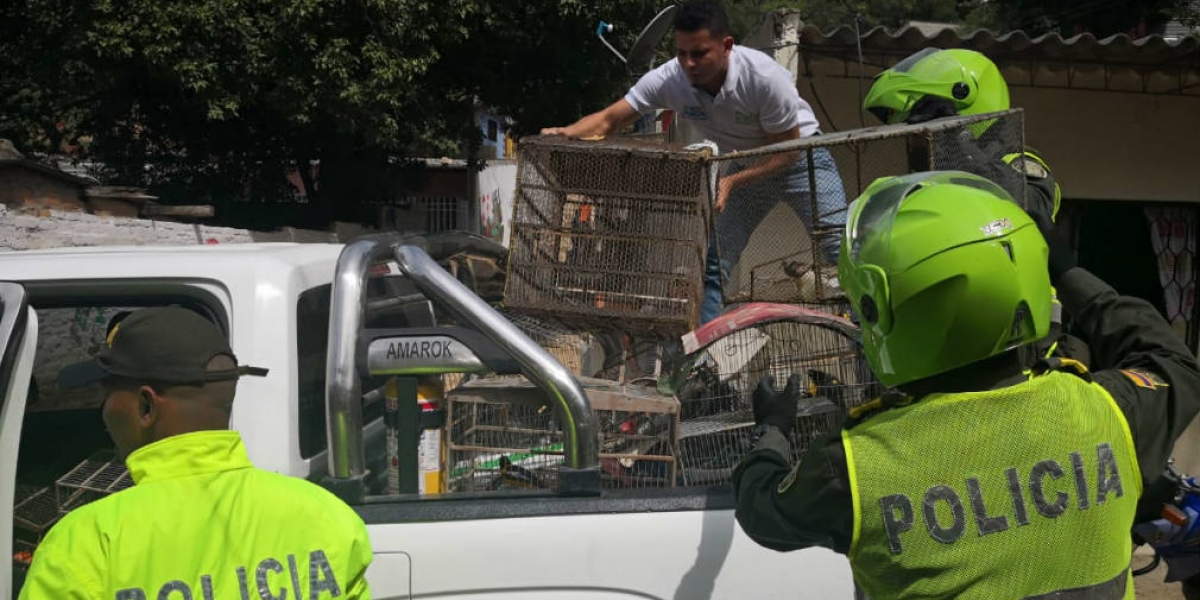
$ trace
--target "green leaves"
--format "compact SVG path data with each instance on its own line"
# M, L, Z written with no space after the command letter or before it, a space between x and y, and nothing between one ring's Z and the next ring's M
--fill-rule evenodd
M595 38L595 25L602 19L617 25L611 41L625 51L643 26L665 3L661 0L436 0L11 0L0 4L0 137L9 137L25 152L65 152L106 165L110 182L149 186L166 201L213 202L223 216L247 206L243 199L270 200L292 194L283 175L297 164L321 160L320 190L309 205L322 209L321 218L357 218L360 199L394 195L395 179L380 175L394 157L462 155L465 146L478 143L480 134L471 119L477 105L516 118L522 131L569 122L618 98L632 81L624 66ZM370 188L375 180L393 188Z

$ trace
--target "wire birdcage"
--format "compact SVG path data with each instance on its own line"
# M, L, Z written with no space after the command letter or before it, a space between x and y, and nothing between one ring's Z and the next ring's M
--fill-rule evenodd
M682 485L694 486L724 484L731 482L733 470L752 447L752 430L755 425L752 412L743 410L685 420L681 426L680 449ZM797 463L815 441L838 430L843 422L844 414L839 407L823 399L808 398L801 401L796 426L790 434L792 464Z
M599 141L572 140L555 135L526 138L521 142L505 304L533 315L569 318L574 326L666 335L680 334L697 325L702 294L702 276L708 240L709 178L705 152L695 152L642 140L619 139Z
M48 487L18 485L14 499L13 520L14 518L13 545L14 558L34 551L44 535L61 516L52 489ZM17 562L28 563L28 560L23 560Z
M682 420L680 447L684 481L696 483L727 483L733 467L750 448L750 432L753 426L752 394L766 376L773 376L776 388L782 388L793 374L801 377L799 414L793 441L793 459L797 460L817 437L837 430L847 410L877 396L883 390L871 374L860 346L857 328L848 321L819 312L789 305L751 304L737 308L684 339L688 358L681 372L687 374L668 384L680 399Z
M849 204L877 178L931 170L964 170L989 178L1003 187L1024 207L1024 174L1005 163L1005 157L1024 149L1022 112L1016 109L1003 112L946 118L919 124L883 126L824 134L749 151L719 155L708 159L720 180L742 172L766 172L732 187L723 210L714 213L715 236L722 266L724 303L775 302L806 305L837 314L846 308L837 278L837 259Z
M447 480L451 492L487 491L506 489L557 489L557 472L563 461L563 430L544 393L522 378L505 377L470 381L447 393ZM679 404L673 397L657 395L652 388L624 385L609 381L584 378L581 382L598 419L602 484L607 488L673 487L676 481L678 456Z
M103 497L132 486L133 482L129 472L123 461L116 460L112 452L102 451L90 456L56 481L54 488L55 499L60 513L65 514L74 509Z

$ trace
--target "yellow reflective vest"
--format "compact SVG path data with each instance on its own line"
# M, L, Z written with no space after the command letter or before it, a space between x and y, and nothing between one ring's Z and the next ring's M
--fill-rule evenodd
M370 598L364 572L373 557L364 523L353 510L323 488L304 480L257 469L250 462L239 434L231 431L204 431L170 437L137 449L126 461L136 485L71 512L55 525L36 551L20 599L193 600Z
M854 532L849 557L857 581L870 598L924 598L989 599L995 598L1132 599L1130 531L1142 481L1127 421L1109 393L1099 385L1066 373L1051 372L1014 386L979 392L930 395L910 405L883 412L843 431L855 515Z

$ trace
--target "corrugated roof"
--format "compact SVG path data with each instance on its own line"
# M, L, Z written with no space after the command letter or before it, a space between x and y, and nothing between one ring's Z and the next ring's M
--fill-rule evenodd
M948 27L935 32L926 27L906 26L893 31L883 27L875 27L863 33L862 42L864 52L902 55L929 46L945 48L965 48L979 51L998 61L1025 61L1104 64L1148 68L1176 69L1180 68L1200 70L1200 36L1171 39L1156 35L1134 40L1123 33L1100 39L1088 33L1065 38L1053 33L1032 37L1020 30L1000 34L983 29L963 33ZM825 32L812 25L805 25L798 30L799 42L807 51L820 54L842 54L848 51L857 52L857 39L853 27L844 26Z

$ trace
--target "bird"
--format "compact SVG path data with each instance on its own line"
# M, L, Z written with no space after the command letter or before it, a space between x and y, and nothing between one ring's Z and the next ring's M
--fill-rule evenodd
M808 383L807 391L809 397L824 397L845 409L844 401L847 388L837 376L817 369L807 369Z
M538 474L531 470L513 463L507 455L501 455L499 459L500 475L492 482L491 489L542 489L546 487Z

